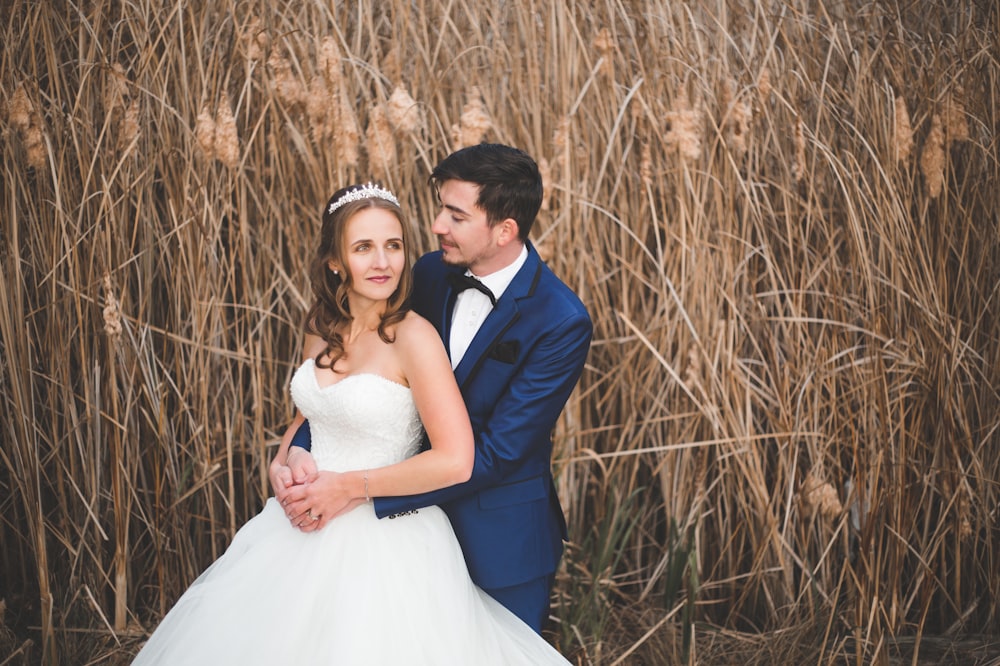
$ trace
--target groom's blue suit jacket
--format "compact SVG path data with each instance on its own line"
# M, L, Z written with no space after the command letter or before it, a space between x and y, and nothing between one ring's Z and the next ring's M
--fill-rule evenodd
M448 515L463 550L473 581L486 590L516 585L556 571L567 530L551 476L551 432L584 367L592 334L592 322L580 299L552 273L529 244L527 260L497 302L454 371L467 407L475 437L476 458L472 475L468 482L420 495L375 498L375 511L381 518L431 505L440 505ZM456 295L446 280L447 273L465 270L442 263L440 251L422 256L414 266L413 309L436 327L447 347L450 336L451 313Z

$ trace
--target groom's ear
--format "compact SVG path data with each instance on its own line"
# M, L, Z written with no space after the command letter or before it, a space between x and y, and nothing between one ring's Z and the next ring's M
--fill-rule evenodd
M514 240L517 240L519 236L519 224L512 218L506 218L496 226L498 234L496 242L498 246L502 247Z

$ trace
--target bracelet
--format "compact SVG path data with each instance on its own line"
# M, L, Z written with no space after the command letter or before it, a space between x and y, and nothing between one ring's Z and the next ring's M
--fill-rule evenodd
M365 497L366 503L371 503L371 498L369 494L369 481L368 477L369 471L366 469L364 472L364 485Z

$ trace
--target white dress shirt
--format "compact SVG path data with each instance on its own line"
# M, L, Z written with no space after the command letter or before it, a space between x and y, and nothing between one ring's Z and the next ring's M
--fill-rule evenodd
M449 347L453 369L457 367L482 324L493 308L488 296L474 289L466 289L458 294L453 311L449 342ZM467 270L465 274L481 281L493 294L497 302L526 260L529 253L525 245L516 260L507 266L486 276L478 276Z

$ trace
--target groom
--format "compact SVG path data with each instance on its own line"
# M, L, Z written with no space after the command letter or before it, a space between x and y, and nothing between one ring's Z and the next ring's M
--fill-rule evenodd
M554 486L550 464L552 451L551 432L582 371L590 344L593 324L578 297L547 268L527 238L542 201L542 180L535 161L524 152L505 145L479 144L450 154L433 171L430 179L438 191L442 208L431 227L442 249L420 257L413 269L412 309L434 325L445 343L470 416L475 439L475 465L470 481L440 490L415 496L375 498L377 516L395 518L434 504L446 510L463 550L473 582L539 632L549 613L550 591L566 537L566 525ZM280 501L287 490L275 477L281 465L276 459L271 466L271 480ZM308 422L297 430L291 445L308 448Z

